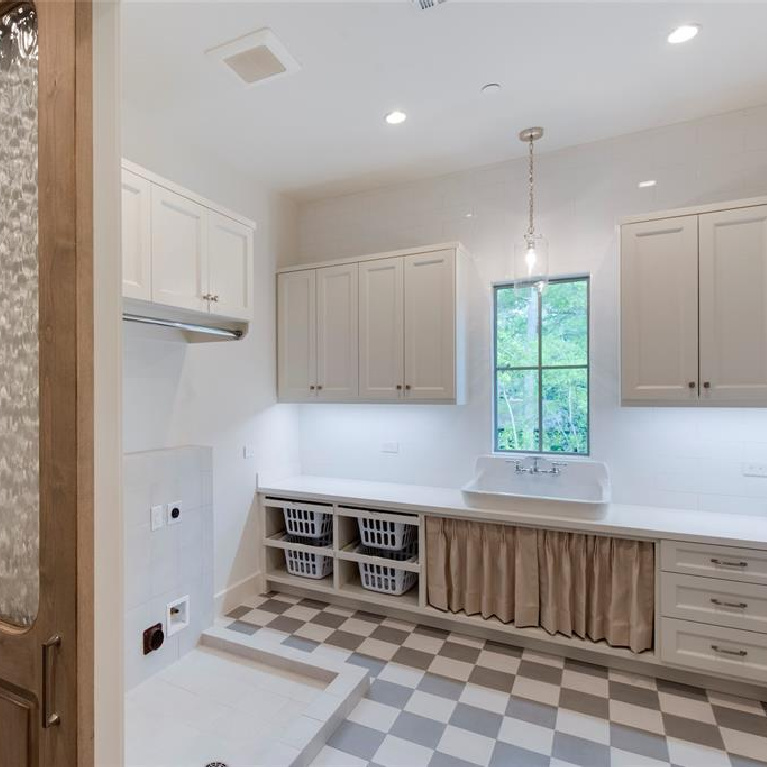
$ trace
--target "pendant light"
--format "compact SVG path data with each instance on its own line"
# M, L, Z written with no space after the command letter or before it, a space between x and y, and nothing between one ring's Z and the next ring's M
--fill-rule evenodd
M534 219L534 142L540 139L543 135L543 127L529 127L519 133L519 139L529 145L529 208L528 229L519 242L515 243L513 265L513 279L515 283L532 283L541 291L546 287L549 277L549 264L548 243L546 239L535 232Z

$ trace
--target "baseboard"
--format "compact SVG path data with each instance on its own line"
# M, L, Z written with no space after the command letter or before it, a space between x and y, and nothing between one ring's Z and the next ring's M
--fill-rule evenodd
M216 594L214 598L214 606L215 616L219 617L226 614L243 603L247 598L263 593L266 589L266 580L262 572L256 572L250 576L224 589Z

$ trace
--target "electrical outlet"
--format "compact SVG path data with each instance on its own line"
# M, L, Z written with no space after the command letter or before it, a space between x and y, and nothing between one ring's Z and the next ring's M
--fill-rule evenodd
M183 518L183 503L181 500L177 500L168 504L167 509L167 525L172 525L179 524Z
M166 522L166 507L163 505L150 506L150 530L153 532L165 526Z
M255 458L256 452L254 445L244 445L243 448L243 459L250 459Z
M750 477L767 478L767 464L765 463L748 462L742 464L742 475L746 477Z
M381 448L381 452L386 453L394 454L399 453L399 443L395 442L384 442Z

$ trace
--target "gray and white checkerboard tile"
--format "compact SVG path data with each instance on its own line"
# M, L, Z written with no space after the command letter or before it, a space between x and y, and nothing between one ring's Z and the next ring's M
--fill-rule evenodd
M367 695L332 736L316 760L313 767L468 767L525 767L575 765L586 767L754 767L767 764L767 706L758 702L476 638L309 599L271 592L231 611L231 630L245 633L268 632L275 640L316 657L329 657L367 667L372 681Z

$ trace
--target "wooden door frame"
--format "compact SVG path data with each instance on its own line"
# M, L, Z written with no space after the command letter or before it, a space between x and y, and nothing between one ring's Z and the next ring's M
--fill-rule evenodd
M92 244L93 216L92 13L91 0L40 0L29 3L37 9L39 42L38 137L40 420L40 601L37 621L28 629L0 628L0 674L7 679L31 680L38 699L31 700L18 689L12 690L33 712L28 735L35 767L52 765L92 767L94 734L93 559L93 259ZM63 639L56 662L54 691L56 707L62 712L62 726L43 730L40 725L41 645L55 633ZM21 3L0 1L0 13Z

